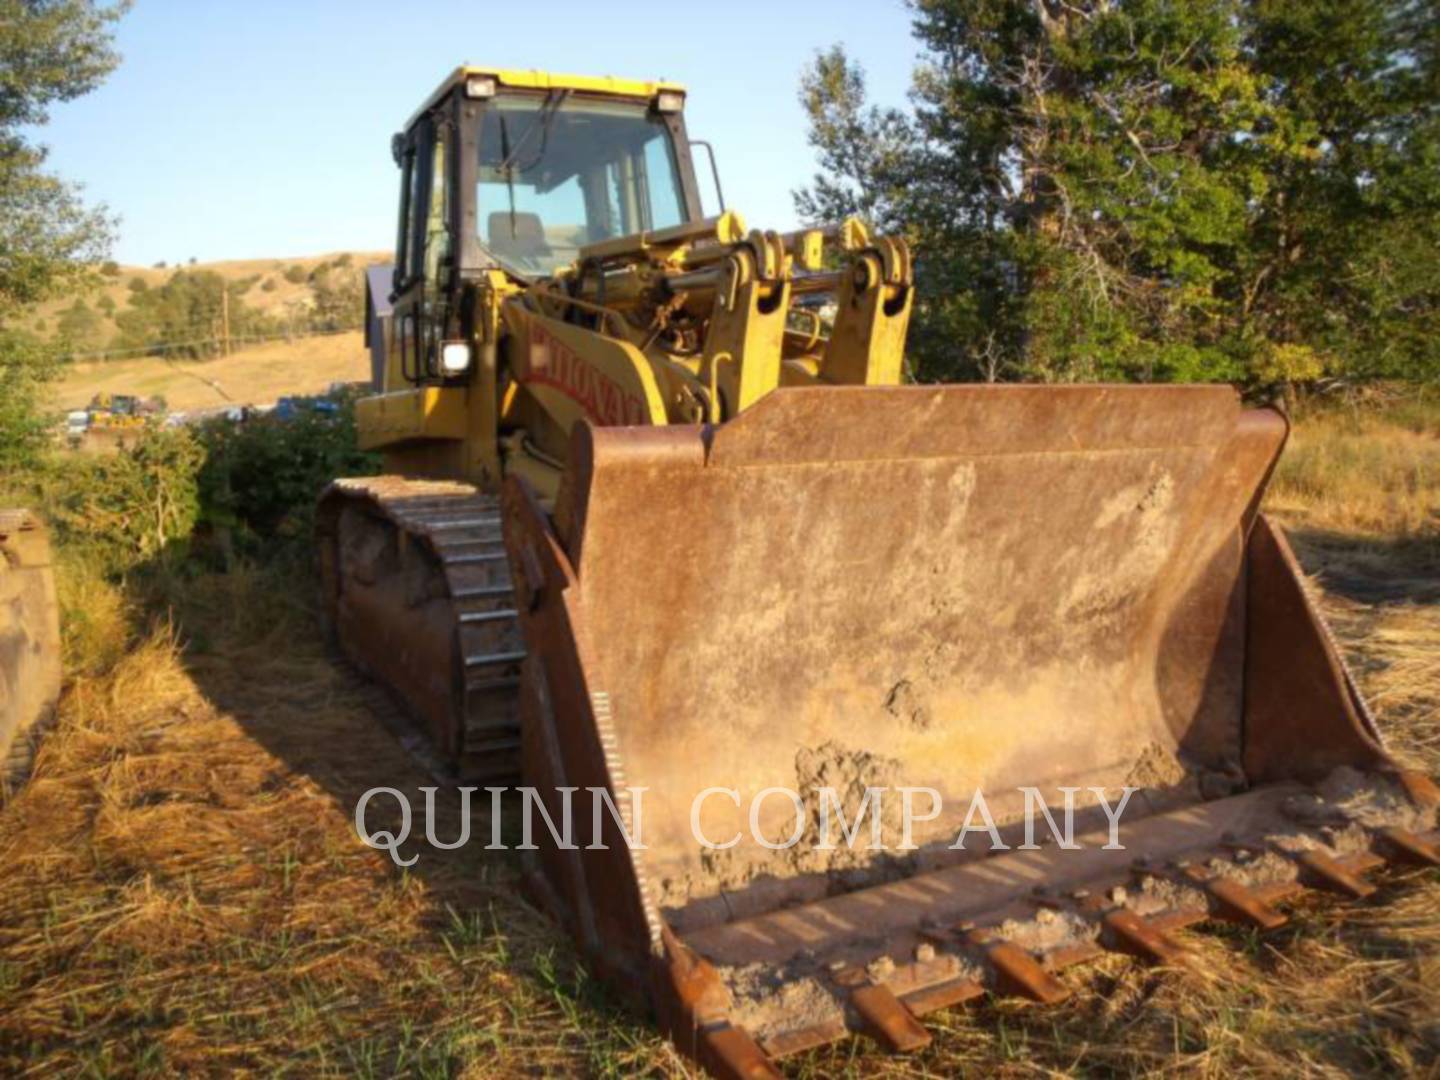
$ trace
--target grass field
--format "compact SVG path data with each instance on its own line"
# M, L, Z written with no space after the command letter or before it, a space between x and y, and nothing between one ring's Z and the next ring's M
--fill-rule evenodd
M63 579L71 683L31 784L0 813L0 1069L7 1075L226 1074L236 1071L302 1076L689 1075L686 1065L643 1019L628 1013L586 977L566 939L519 896L514 857L472 846L427 854L403 872L356 840L351 815L360 792L381 784L412 790L427 781L382 727L388 699L334 662L320 643L309 585L301 572L259 569L160 579L143 598L103 586L72 564ZM1390 873L1375 904L1307 900L1293 909L1291 926L1265 937L1220 925L1185 934L1198 959L1185 971L1156 971L1115 956L1065 974L1076 998L1054 1009L1001 998L927 1018L937 1040L916 1057L889 1057L857 1039L784 1063L789 1076L969 1074L1440 1076L1440 872ZM1277 478L1270 506L1287 524L1394 748L1435 775L1440 767L1440 412L1420 410L1414 417L1325 414L1302 422ZM453 801L442 799L442 839L458 832Z
M100 391L145 397L162 396L171 412L223 408L231 405L272 403L281 395L323 393L332 383L369 380L370 362L359 331L338 334L300 338L290 342L278 341L240 350L229 356L203 361L171 360L155 357L69 364L51 392L56 409L82 409Z

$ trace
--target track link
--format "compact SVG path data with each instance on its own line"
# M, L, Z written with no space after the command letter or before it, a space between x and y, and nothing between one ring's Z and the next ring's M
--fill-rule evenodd
M520 720L519 705L520 666L526 655L503 541L500 500L466 483L383 476L334 481L321 497L317 527L326 613L333 635L349 659L400 697L425 739L403 739L430 770L462 781L511 782L519 777Z

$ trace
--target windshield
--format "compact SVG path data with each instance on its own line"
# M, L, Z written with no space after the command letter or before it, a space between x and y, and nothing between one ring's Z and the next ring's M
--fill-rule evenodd
M581 246L610 238L681 224L686 218L672 142L662 117L653 114L645 103L585 100L559 90L547 96L498 96L485 107L478 140L477 227L481 241L500 261L523 273L546 274L574 260Z

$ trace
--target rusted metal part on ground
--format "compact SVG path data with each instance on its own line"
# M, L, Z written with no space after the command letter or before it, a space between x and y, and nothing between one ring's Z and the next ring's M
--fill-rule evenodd
M996 978L996 989L1001 993L1024 997L1041 1004L1056 1005L1068 999L1070 992L1055 976L1040 965L1031 953L1009 941L976 931L967 933L967 940L982 950L986 960L994 970Z
M911 1052L922 1049L931 1042L930 1034L906 1005L902 1003L885 984L871 984L854 989L850 997L851 1003L866 1025L869 1033L889 1049L896 1052Z
M1436 809L1388 755L1305 589L1283 534L1256 509L1287 429L1278 413L1244 412L1226 387L1023 387L783 388L721 427L579 428L553 519L521 479L504 490L504 535L526 644L523 749L526 777L549 799L558 787L603 787L621 804L644 788L644 849L627 847L617 822L574 804L576 834L600 828L606 849L538 853L537 880L598 970L653 1005L677 1043L719 1075L739 1076L853 1030L898 1049L919 1048L919 1017L991 992L1063 1001L1062 969L1111 949L1172 966L1185 958L1175 930L1223 917L1270 929L1285 921L1277 905L1315 884L1358 895L1380 861L1433 855ZM933 789L940 805L914 822L913 851L819 845L814 805L773 796L752 811L727 796L787 788L811 796L833 784L849 821L865 787ZM1121 816L1124 849L1115 849L1097 796L1076 805L1076 847L1022 844L1023 787L1137 792ZM984 789L1001 840L953 848L975 790ZM799 845L778 846L798 824Z
M1118 908L1106 914L1104 923L1113 940L1112 948L1153 964L1174 966L1182 964L1186 961L1186 950L1169 935L1155 928L1144 919L1128 909Z
M419 727L418 736L404 741L431 771L454 778L495 783L513 780L519 775L519 671L525 655L501 532L499 500L467 484L385 476L336 481L322 494L317 515L317 543L324 613L329 631L349 660L395 693Z
M59 697L62 675L58 608L47 532L42 521L28 510L0 508L0 800L29 774L37 739L52 715Z
M1386 827L1379 834L1383 843L1393 851L1392 857L1414 865L1434 867L1440 866L1440 849L1434 839L1418 835L1410 831L1394 827Z
M1168 867L1154 867L1143 861L1136 868L1143 874L1172 877L1175 881L1192 882L1208 896L1210 910L1219 918L1264 930L1278 929L1288 921L1287 916L1276 910L1241 881L1234 878L1209 873L1189 860L1177 860Z
M1299 852L1296 859L1308 874L1311 880L1307 882L1357 900L1367 899L1377 891L1377 886L1341 865L1336 859L1317 848Z

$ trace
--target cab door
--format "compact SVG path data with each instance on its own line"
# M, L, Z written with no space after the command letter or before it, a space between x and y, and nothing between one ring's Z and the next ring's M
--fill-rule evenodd
M414 124L400 142L401 193L394 279L393 361L387 368L387 389L442 382L439 352L453 314L452 298L455 272L453 218L454 136L447 105L443 105Z

